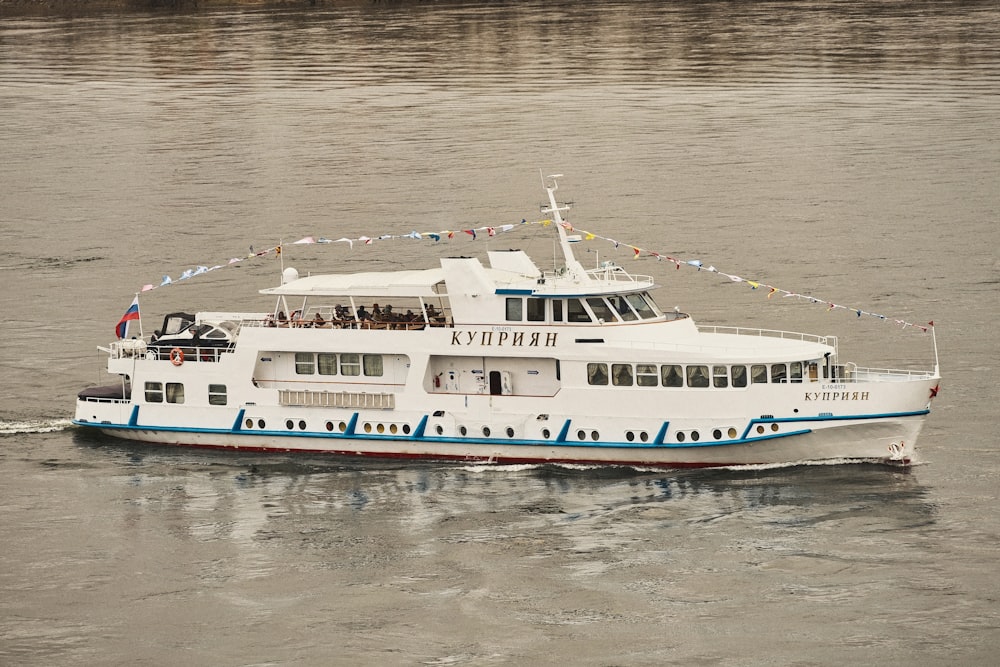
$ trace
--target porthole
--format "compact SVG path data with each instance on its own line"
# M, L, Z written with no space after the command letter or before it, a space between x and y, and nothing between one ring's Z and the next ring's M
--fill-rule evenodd
M465 436L467 435L467 429L464 425L459 428L460 435Z
M286 429L292 430L294 426L294 422L292 420L288 419L285 423Z
M246 428L253 428L253 420L249 418L245 420L245 424Z
M758 425L756 428L756 432L759 434L763 434L765 431L763 425Z
M627 433L626 431L626 440L630 442L634 441L635 437L634 433L632 431L628 431Z
M381 434L385 432L385 428L384 424L380 423L376 425L376 431Z
M396 434L398 430L398 426L395 424L391 424L389 427L389 432L392 434Z
M779 430L779 426L777 423L773 423L772 422L771 427L772 432L776 432Z
M298 426L300 430L305 430L306 428L306 422L305 420L301 420L298 422Z
M508 438L513 438L515 434L513 427L507 427L506 432Z
M737 436L737 432L735 428L731 427L728 430L728 434L729 438L734 438Z
M550 429L544 428L541 432L543 439L549 439L551 434L549 430Z
M696 441L700 440L700 436L699 432L696 430L691 432L691 437L692 441Z
M338 426L338 430L343 433L344 432L346 432L347 426L348 425L344 422L340 422Z
M333 422L329 421L327 421L325 425L327 430L329 431L333 431L334 427L334 426Z
M262 429L266 428L265 427L265 420L261 419L259 419L257 423L259 428Z
M684 442L685 440L685 434L682 432L678 432L676 435L676 440L679 442Z
M365 423L363 427L363 430L367 433L371 433L372 431L372 427L371 423Z
M443 435L443 430L444 432L443 425L439 424L435 426L435 430L438 435Z
M577 435L578 439L580 440L584 440L586 439L586 435L585 431L581 430L578 430Z
M715 440L720 440L722 437L722 433L720 429L714 429L713 432L713 436Z
M404 424L402 427L402 432L407 435L411 433L411 428L408 424Z
M491 429L487 426L483 426L482 429L482 433L484 437L490 437L491 433Z
M591 434L591 439L595 441L599 440L599 433L596 431L592 431Z
M643 443L648 441L648 436L647 432L642 431L644 432L640 432L640 439Z

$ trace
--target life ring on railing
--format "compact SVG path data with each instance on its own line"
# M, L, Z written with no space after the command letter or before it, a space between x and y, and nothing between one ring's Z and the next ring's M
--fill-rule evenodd
M182 365L184 361L184 354L182 348L176 347L170 351L169 358L172 364L176 366Z

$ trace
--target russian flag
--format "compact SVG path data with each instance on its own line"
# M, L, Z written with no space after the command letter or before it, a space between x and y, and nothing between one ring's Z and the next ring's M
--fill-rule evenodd
M116 326L115 332L118 339L126 339L128 332L129 322L140 318L138 296L136 295L131 304Z

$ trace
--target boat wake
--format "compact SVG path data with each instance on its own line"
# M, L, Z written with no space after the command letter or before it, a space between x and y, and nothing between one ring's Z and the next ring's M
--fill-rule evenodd
M10 421L0 420L0 435L39 433L47 433L65 430L72 425L71 420L65 419L57 419L55 420L18 420Z

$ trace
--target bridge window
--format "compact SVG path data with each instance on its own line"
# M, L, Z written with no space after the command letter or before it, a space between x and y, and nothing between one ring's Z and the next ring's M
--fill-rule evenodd
M635 313L630 307L627 300L624 296L612 296L609 300L612 306L623 321L633 321L637 319L637 315Z
M732 386L738 388L747 387L747 371L746 366L738 365L731 367Z
M626 297L629 303L635 310L641 319L647 319L655 317L656 313L647 301L647 297L641 294L630 294Z
M783 383L787 381L787 368L786 364L772 364L771 369L771 381L774 383Z
M661 368L661 382L663 387L683 387L683 376L682 367L679 365L663 365Z
M159 403L163 402L163 386L161 382L145 382L145 401L148 403Z
M227 387L223 384L208 384L208 401L210 405L227 405Z
M314 354L310 352L299 352L295 354L295 370L296 374L301 374L309 375L313 374L315 369Z
M768 380L767 369L766 365L760 364L755 364L751 366L751 382L755 384L760 383L767 383Z
M794 362L790 364L790 374L791 382L796 383L801 383L803 377L802 362Z
M563 301L560 299L555 299L551 300L552 306L552 316L553 322L563 322Z
M506 300L506 320L520 322L523 318L523 300L519 297L508 297Z
M615 322L617 320L607 303L603 298L595 297L587 298L587 302L598 319L605 322Z
M567 300L567 321L573 323L587 323L591 322L590 316L579 299L572 298Z
M694 388L703 388L709 386L709 382L708 367L700 365L686 366L687 378L687 386Z
M603 363L588 363L587 367L588 381L589 385L608 385L608 371L607 364Z
M657 366L652 364L636 364L636 384L639 386L657 386L659 382Z
M540 298L527 298L527 321L545 321L545 300Z

